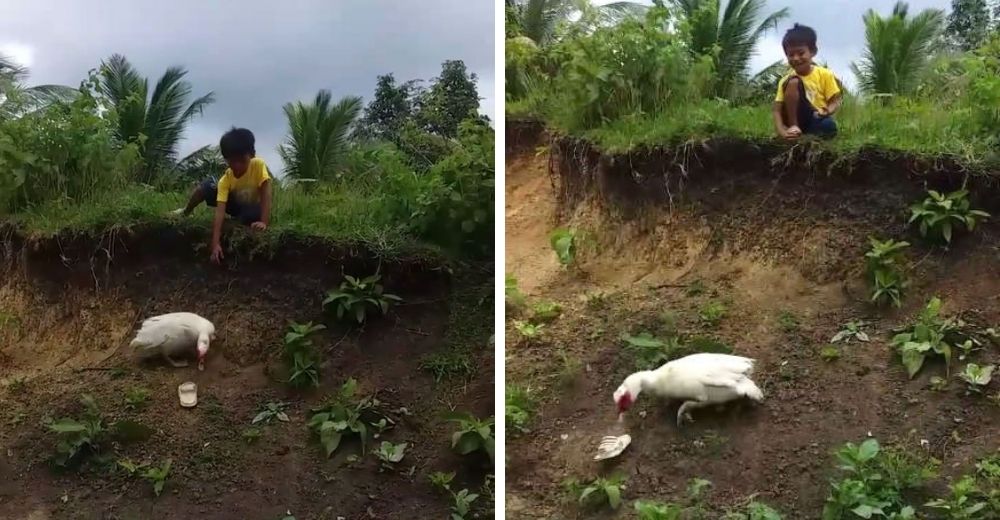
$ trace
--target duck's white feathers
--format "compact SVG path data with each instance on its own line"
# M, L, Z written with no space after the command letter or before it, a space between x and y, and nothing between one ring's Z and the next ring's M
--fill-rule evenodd
M196 314L187 312L177 312L152 317L145 320L130 346L138 350L140 357L146 358L155 356L164 353L169 356L176 356L193 352L200 338L208 338L214 335L215 327L210 321Z
M754 359L731 355L711 353L698 353L671 361L652 371L637 372L628 378L622 386L635 386L636 379L642 391L647 391L664 398L720 403L744 397L757 401L763 400L763 393L749 377L753 373Z

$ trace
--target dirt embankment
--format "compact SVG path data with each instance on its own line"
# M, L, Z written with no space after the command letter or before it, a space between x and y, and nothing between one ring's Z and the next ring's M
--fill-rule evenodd
M866 151L847 167L806 148L769 149L747 144L717 142L610 157L581 142L563 138L551 141L549 156L514 151L507 168L507 266L531 301L555 301L563 306L562 316L546 326L540 339L527 341L510 326L506 334L508 383L529 385L542 400L529 433L508 440L508 518L573 518L584 515L565 499L564 479L624 473L627 500L682 500L688 479L711 480L710 506L717 514L755 494L791 519L817 519L833 475L831 451L846 441L860 442L868 435L940 458L944 475L955 475L997 448L1000 408L985 398L967 395L953 373L966 363L956 361L948 388L940 393L927 389L930 376L946 376L942 363L930 364L911 382L889 344L893 328L907 324L932 295L944 299L946 314L962 313L985 325L1000 325L1000 227L993 221L958 239L949 250L925 246L906 223L909 205L923 198L927 188L954 189L965 180L944 161L916 161ZM590 460L600 437L616 433L612 392L636 366L619 336L672 329L685 337L708 336L759 362L755 379L768 396L763 406L696 413L694 424L678 430L674 424L675 409L646 399L625 424L634 441L622 457L602 465ZM901 310L879 310L869 306L861 271L869 236L910 240L911 283ZM547 239L554 227L572 227L582 236L575 268L560 269ZM873 341L838 347L839 360L827 362L818 355L846 322L862 318ZM992 176L976 175L968 179L973 206L1000 214L1000 199ZM974 355L977 363L1000 363L1000 349L995 344ZM717 326L703 316L712 305L725 309ZM936 481L927 493L940 492L943 481Z
M488 329L476 336L482 347L469 350L476 378L436 384L430 374L418 368L420 357L445 349L452 305L468 305L460 296L487 284L488 274L452 280L437 266L422 261L382 263L365 252L310 242L285 242L271 252L252 250L248 243L229 253L226 267L211 266L204 248L205 236L168 228L29 241L9 233L5 236L0 295L0 518L207 518L276 519L289 510L298 518L443 517L450 503L427 484L428 472L458 471L458 485L478 487L486 472L449 451L451 425L440 416L452 407L484 417L493 414L492 352L487 347ZM57 442L42 421L80 415L80 395L93 395L107 423L121 419L137 420L155 431L145 443L112 446L113 457L157 464L169 458L174 462L163 497L154 498L147 482L91 466L80 473L55 471L47 464ZM371 453L352 463L347 457L360 451L358 443L346 444L328 461L306 427L310 409L352 376L365 393L375 393L400 423L381 438L410 444L398 471L381 472ZM139 364L127 346L144 317L175 311L193 311L215 322L217 333L204 370ZM380 271L386 291L403 297L405 302L360 328L339 324L321 311L325 291L338 287L345 274L364 276ZM323 358L320 389L303 393L290 391L279 379L281 340L290 321L324 323L330 328L317 334L313 342ZM241 435L264 402L288 401L290 422L270 424L252 446ZM177 406L177 384L190 380L199 384L199 407L188 410ZM136 411L126 408L123 397L135 387L151 391L148 405Z

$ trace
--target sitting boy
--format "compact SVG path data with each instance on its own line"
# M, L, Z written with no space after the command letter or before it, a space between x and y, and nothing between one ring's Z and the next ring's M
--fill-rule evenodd
M209 206L215 208L211 242L211 262L218 263L222 260L221 231L224 219L227 214L255 230L261 231L266 229L269 223L272 193L269 171L263 160L255 157L255 138L250 130L242 128L233 128L222 136L220 143L220 151L229 167L217 183L212 179L207 179L193 190L186 207L174 210L175 214L189 215L203 201Z
M834 137L837 132L837 127L832 115L839 109L842 99L842 92L835 75L829 69L815 65L812 61L817 52L817 36L813 29L802 25L796 24L787 31L782 41L784 52L792 70L779 81L777 93L772 111L776 130L779 136L791 140L797 139L803 134L813 134L825 137Z

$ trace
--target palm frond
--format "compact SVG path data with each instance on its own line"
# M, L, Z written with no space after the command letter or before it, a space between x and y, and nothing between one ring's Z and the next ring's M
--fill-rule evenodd
M285 104L284 110L289 127L289 132L284 141L279 147L279 154L285 164L285 172L290 178L328 178L334 176L344 157L350 144L353 129L362 109L362 99L354 96L345 97L333 105L331 92L324 90L320 90L311 104L299 102Z

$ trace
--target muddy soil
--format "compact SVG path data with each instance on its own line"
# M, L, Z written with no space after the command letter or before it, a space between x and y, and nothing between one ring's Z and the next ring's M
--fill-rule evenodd
M509 310L506 337L507 384L529 386L540 401L529 432L508 439L506 516L513 519L632 518L632 500L683 501L690 478L710 480L709 508L718 516L754 495L792 519L818 519L834 470L831 452L845 442L859 442L869 436L941 459L943 476L956 475L999 448L1000 406L980 396L966 396L962 382L954 378L941 393L928 389L929 377L946 374L942 363L928 365L911 381L889 345L893 328L908 323L933 294L945 300L945 314L965 313L990 326L1000 325L1000 226L993 222L958 240L949 251L922 246L905 225L907 208L923 185L862 175L843 180L783 169L742 170L739 157L728 157L730 168L686 185L683 197L668 199L647 180L608 167L628 161L595 157L592 152L560 147L553 158L522 153L509 158L506 175L507 267L531 302L555 301L564 309L537 339L525 340L510 324L513 319L524 319L531 309ZM767 395L764 404L698 410L693 423L676 428L677 405L642 398L623 424L617 424L612 392L636 367L619 336L645 331L657 334L665 330L716 339L758 362L754 379ZM911 240L912 285L900 310L877 310L867 304L867 290L860 275L869 235ZM569 501L562 482L573 477L583 481L618 473L626 475L625 504L618 513L585 513ZM557 226L569 226L583 233L575 267L559 268L547 234ZM840 359L825 362L818 353L847 321L862 318L873 341L839 346ZM591 459L602 436L627 432L634 440L622 457L601 464ZM716 326L699 315L711 303L722 303L726 312ZM996 345L973 355L977 363L998 363L1000 348ZM1000 393L996 380L988 393ZM940 491L942 479L927 492Z
M247 249L233 254L225 268L211 266L197 247L205 238L162 228L98 237L67 237L33 244L7 236L0 297L0 519L279 519L290 511L297 519L443 518L452 502L428 485L428 473L457 471L456 485L478 491L490 469L480 461L460 457L449 450L453 425L440 416L453 408L483 417L493 415L493 353L487 344L489 328L462 331L478 345L468 350L475 370L471 378L438 382L418 365L422 357L448 348L454 305L485 322L492 314L492 276L481 266L458 278L447 278L438 267L419 262L382 264L359 251L339 250L323 244L284 243L273 257ZM145 442L112 445L105 450L112 465L121 458L158 464L170 458L173 465L162 496L154 497L151 484L91 461L78 471L60 471L49 464L57 441L43 424L49 419L80 416L80 395L93 395L107 423L124 419L137 421L154 430ZM365 395L375 394L397 425L366 445L367 452L381 440L410 443L398 469L382 471L372 453L361 453L359 442L347 442L328 460L306 426L310 410L353 376ZM173 311L193 311L215 322L218 338L211 346L205 370L139 363L127 346L144 317ZM405 302L360 328L346 326L323 314L320 304L326 291L338 286L344 274L367 275L380 266L386 291L403 297ZM280 344L289 320L328 324L313 340L323 355L320 389L298 393L281 382ZM289 421L264 425L260 439L250 445L242 435L262 404L278 400L288 402ZM177 403L177 384L193 380L199 387L199 406L183 410ZM125 394L136 387L152 392L148 404L135 411L125 406Z

